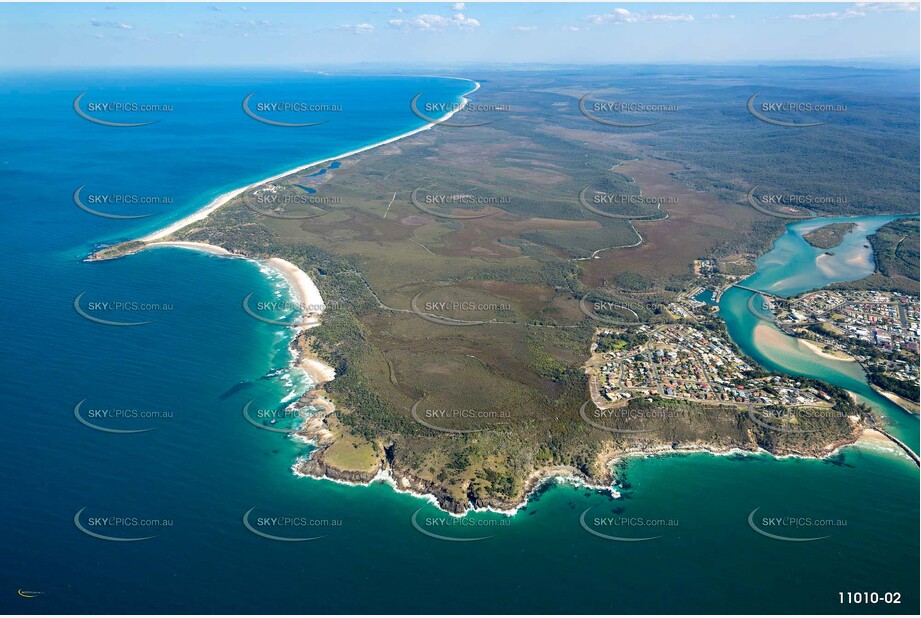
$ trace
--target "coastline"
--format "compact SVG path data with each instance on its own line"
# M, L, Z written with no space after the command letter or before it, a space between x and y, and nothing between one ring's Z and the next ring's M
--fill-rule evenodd
M389 144L432 128L440 123L448 120L468 102L467 96L477 91L480 87L480 83L472 80L464 80L473 82L474 87L469 91L461 95L461 103L458 109L449 111L447 115L436 123L428 123L418 128L405 132L394 137L343 153L304 164L272 176L227 192L217 197L204 207L161 229L141 237L135 240L145 243L150 243L166 237L193 223L200 221L206 218L212 213L238 196L249 190L324 163L346 158Z
M289 289L296 298L303 314L302 320L299 324L292 326L294 333L289 347L292 354L292 365L299 367L309 376L315 389L335 378L335 369L308 352L307 346L299 345L299 339L304 332L320 324L320 318L325 308L325 304L318 289L308 275L295 265L280 258L272 258L265 260L258 260L234 253L222 247L201 242L181 241L167 241L146 244L145 248L179 248L197 251L221 257L237 257L261 264L275 271L285 279Z
M479 506L469 503L461 510L450 510L426 482L379 463L368 473L341 471L330 474L327 463L323 462L323 474L318 474L316 452L307 457L300 457L290 466L293 475L353 486L368 486L376 482L386 483L396 492L422 499L454 517L463 517L473 513L494 513L512 517L527 505L534 493L550 482L561 482L609 493L616 498L620 496L611 466L621 461L638 458L699 454L707 454L720 457L770 455L773 459L798 458L819 460L834 456L844 447L868 447L905 457L903 451L888 437L873 428L865 428L849 440L829 445L822 454L775 454L760 448L753 450L737 447L720 447L698 444L683 446L661 444L650 449L637 447L620 452L603 452L600 458L607 473L601 482L587 477L577 469L565 466L551 466L534 470L524 481L520 499L500 504ZM310 277L294 264L280 258L257 260L233 253L221 247L199 242L177 241L150 243L146 247L173 247L200 251L223 257L240 257L265 265L281 275L301 306L305 319L293 328L295 333L291 340L292 364L304 370L314 384L295 404L306 404L318 410L305 419L305 424L295 433L295 437L306 443L316 445L320 452L337 440L335 435L325 427L325 419L336 411L335 405L327 398L322 386L335 378L335 370L311 353L303 338L304 333L319 325L325 304L318 289Z
M289 346L292 357L292 366L302 369L313 383L310 389L299 396L294 405L305 404L317 409L315 413L304 417L306 423L295 435L306 442L312 442L318 434L321 442L329 445L336 438L323 427L324 419L336 410L334 403L328 398L322 386L335 378L335 369L324 362L312 352L305 333L320 324L326 305L314 281L295 264L278 257L258 259L204 242L169 240L163 240L194 223L201 221L246 191L331 161L348 158L426 131L451 118L469 102L468 96L480 89L480 82L454 77L472 83L474 87L460 95L460 104L437 121L363 147L307 163L222 194L200 209L158 230L118 245L132 245L131 249L118 256L129 255L151 248L168 247L194 250L221 257L237 257L250 260L274 270L284 278L291 293L296 297L302 312L302 321L291 326L293 333ZM292 467L295 475L304 476L298 470L308 459L298 458ZM111 258L94 252L84 261L97 261ZM382 467L375 471L375 476L389 475L390 471ZM321 476L332 481L354 483L327 476ZM393 487L399 491L398 484L392 480ZM312 435L307 435L311 428L315 429ZM438 501L432 495L432 499L438 506Z
M565 466L554 466L534 471L526 480L521 499L517 503L499 506L478 506L470 505L462 511L452 511L445 508L435 493L429 492L420 487L413 487L413 483L406 477L395 478L391 468L381 467L365 480L355 480L330 476L317 476L303 469L310 459L301 457L291 467L292 473L297 477L321 480L354 487L368 487L375 483L383 483L391 487L394 492L411 496L425 501L452 517L461 518L473 513L492 513L513 517L528 503L533 495L550 482L560 482L611 494L614 498L619 498L620 494L612 477L612 483L605 485L592 482L576 469Z
M621 497L612 469L615 464L632 459L693 455L698 454L719 457L742 456L768 456L775 460L798 459L821 461L835 456L844 448L872 447L911 461L891 439L873 428L865 427L848 439L827 445L821 454L784 453L776 454L762 448L750 449L704 445L675 446L663 443L650 449L634 448L619 452L605 452L600 457L608 474L601 482L587 477L577 469L566 466L550 466L534 470L525 480L520 499L503 504L479 506L470 503L460 510L449 510L434 491L428 491L425 483L393 471L390 467L380 466L363 478L345 476L316 475L309 465L313 458L301 457L291 466L292 473L298 477L329 481L343 485L366 487L378 482L387 484L396 492L424 500L451 516L459 518L478 513L494 513L512 517L525 507L533 495L548 483L557 482L607 493L616 498ZM304 434L322 431L322 415L311 416L313 427L298 435L304 442L325 446L335 439L331 436L318 436L316 440Z
M427 123L422 126L378 142L329 157L307 163L222 194L200 209L160 229L128 242L141 244L132 253L155 247L170 247L190 249L224 257L237 257L252 259L245 255L232 252L222 247L201 242L161 240L192 224L203 220L236 197L248 190L316 166L339 159L347 158L403 139L429 129L451 118L469 102L467 97L478 90L481 85L478 81L457 77L450 77L454 79L471 82L474 86L460 96L461 104L434 123ZM309 352L309 346L301 344L304 331L319 325L325 304L317 287L307 274L291 262L275 257L262 260L253 260L264 264L282 275L297 298L304 313L304 321L296 326L290 345L295 364L305 371L314 383L314 389L335 378L335 370ZM100 260L94 252L86 261Z
M887 437L876 429L868 428L863 432L858 440L857 445L885 451L889 453L897 454L904 457L903 451Z
M867 428L862 432L854 446L861 446L877 450L883 450L889 453L895 454L901 457L907 457L917 467L921 468L921 458L909 447L904 443L894 437L885 430L880 428Z
M918 404L893 393L885 390L870 382L871 388L881 395L885 397L898 406L910 414L918 416L921 411Z
M616 492L616 483L611 470L612 463L625 458L698 453L721 455L770 453L761 449L690 444L685 447L662 444L649 449L638 448L605 456L605 474L599 479L592 479L574 469L558 466L534 469L524 480L521 493L513 500L496 500L493 504L481 505L441 499L428 482L377 462L375 469L364 472L337 471L327 472L325 462L313 470L303 467L312 460L316 462L323 449L337 439L325 428L324 419L335 412L335 407L326 397L321 385L335 378L335 370L311 354L305 332L319 324L326 306L315 284L305 272L290 262L276 257L257 260L281 274L300 303L304 316L303 322L292 326L295 333L290 343L294 363L308 373L315 385L297 401L319 409L307 418L305 425L295 437L318 444L319 450L311 453L309 458L299 458L292 466L293 474L353 485L368 485L378 480L390 484L395 491L426 499L452 515L464 515L470 512L491 512L514 515L527 503L535 491L552 480L577 483L600 491ZM161 241L175 232L204 219L237 196L250 189L334 160L343 159L427 130L439 123L429 123L424 126L383 141L333 157L309 163L223 194L196 212L164 228L136 240L142 250L149 247L170 246L206 251L217 255L250 258L207 243ZM844 443L831 445L820 454L771 454L773 458L800 457L818 460L829 456L843 446L854 444L857 435ZM460 98L463 106L467 101L466 96L479 89L480 84L474 81L475 87ZM631 226L638 237L637 246L643 242L643 238L631 221ZM455 112L451 112L438 122L451 118ZM450 505L457 507L455 511L449 510Z
M319 325L326 306L318 289L310 277L294 264L280 258L271 258L262 262L282 275L297 298L302 312L302 321L295 328L290 346L294 364L302 369L310 378L313 383L312 389L316 389L335 378L335 369L310 353L309 346L301 345L300 340L304 332Z

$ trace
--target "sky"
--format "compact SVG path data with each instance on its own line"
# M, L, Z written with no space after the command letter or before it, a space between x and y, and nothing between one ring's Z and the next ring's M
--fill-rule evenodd
M0 3L0 70L42 67L118 67L123 66L200 67L289 66L321 68L367 62L395 66L504 65L514 63L578 64L701 63L877 60L918 65L920 40L918 3L455 3L244 3L108 4L52 4Z

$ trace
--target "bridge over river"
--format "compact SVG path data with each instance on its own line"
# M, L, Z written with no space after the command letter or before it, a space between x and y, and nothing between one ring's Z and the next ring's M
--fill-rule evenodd
M752 288L742 285L738 283L734 283L729 287L734 287L762 295L763 296L780 300L789 300L784 297L768 292Z

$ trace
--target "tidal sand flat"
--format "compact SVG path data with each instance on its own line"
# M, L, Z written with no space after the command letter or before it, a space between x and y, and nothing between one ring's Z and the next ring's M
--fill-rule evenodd
M849 281L861 279L874 271L872 252L866 236L898 217L890 216L867 217L847 217L804 221L787 225L785 233L775 241L772 249L758 260L758 271L741 283L746 286L772 291L783 296L793 296L814 289L820 289L842 278ZM919 440L917 417L908 413L871 388L860 364L819 352L813 345L785 334L762 316L753 315L747 306L753 293L732 287L723 294L720 301L721 313L727 324L728 332L743 351L766 367L798 375L813 377L844 388L885 416L893 434L914 449L918 448ZM802 234L824 225L827 221L856 223L855 228L836 249L834 256L825 256L827 267L819 267L818 259L824 252L811 246L802 238Z
M840 590L902 590L903 606L871 608L888 612L917 606L917 469L870 432L872 447L845 448L824 459L778 458L723 449L721 457L645 447L656 456L632 455L615 464L608 484L579 484L581 459L557 465L558 448L590 435L577 413L586 393L579 370L591 335L551 327L585 315L555 296L573 282L571 264L533 238L509 243L526 225L545 227L563 212L577 213L587 141L563 142L545 132L561 118L604 146L591 152L603 178L609 179L612 129L595 130L573 105L588 87L612 82L608 69L597 72L485 72L477 95L516 101L522 108L491 129L430 130L355 156L363 163L323 175L352 183L369 199L367 209L350 209L297 228L299 250L242 257L253 244L150 239L153 250L95 265L80 260L99 243L155 235L156 229L89 216L65 199L84 183L101 193L121 181L143 183L145 191L177 194L175 219L259 178L412 129L383 123L406 116L409 98L434 86L421 77L394 95L379 78L252 73L140 71L113 79L87 72L23 75L0 99L15 121L0 125L11 169L29 174L31 195L10 195L17 224L0 229L6 246L18 256L0 276L15 293L6 305L5 407L30 413L12 414L2 440L7 518L1 532L12 611L109 613L325 613L393 611L426 614L457 592L459 578L476 585L463 599L465 611L517 613L841 612ZM456 393L494 393L495 379L513 377L540 384L540 398L524 400L539 431L500 445L491 432L443 441L461 445L456 456L444 449L427 465L448 475L482 451L489 462L545 444L546 470L524 478L528 496L496 514L483 506L454 518L435 505L431 487L406 485L401 474L376 473L365 486L318 481L291 474L292 464L311 456L313 447L289 435L291 393L312 387L295 364L313 361L289 346L337 326L334 337L357 349L336 303L347 294L370 307L362 336L379 344L363 381L320 364L309 381L360 393L408 393L384 405L405 413L392 456L403 464L414 447L438 439L432 431L412 435L408 410L423 389L439 408L438 390L458 384ZM504 325L503 346L490 345L489 333L429 323L409 313L409 298L399 286L431 284L434 271L462 278L510 256L511 269L473 289L475 302L513 302L527 326ZM694 241L682 243L681 224L665 236L649 222L642 231L648 245L599 254L598 282L625 267L654 276L658 263L678 278L704 250L734 233L731 220L749 211L714 200L704 206L682 201L674 216L693 224ZM341 87L355 102L375 101L365 124L338 122L303 131L262 126L239 111L243 86L271 87ZM417 172L426 180L474 178L478 186L520 181L521 193L551 178L568 178L562 185L541 184L518 213L443 228L405 199ZM165 100L194 90L201 100L183 100L174 117L146 128L109 131L76 117L70 105L87 80ZM150 324L120 329L89 323L70 304L83 289L96 300L108 297L171 305ZM126 436L95 431L72 419L74 403L168 411L172 416L142 420L154 431ZM779 543L751 529L746 520L756 507L764 517L792 515L848 521L815 534L830 538L813 543ZM82 534L72 522L82 508L89 517L110 515L162 521L142 543L106 543ZM356 236L370 263L368 280L398 312L381 309L348 267L312 252L319 246L349 244ZM315 540L291 543L259 538L242 523L246 512L257 518L288 517L319 523L286 532ZM240 305L249 293L291 308L278 319L286 323L298 310L323 307L323 313L281 325L253 320ZM723 106L722 90L700 93L713 68L674 68L695 81L654 78L672 90ZM615 594L562 595L561 590L584 590L587 574L611 572L611 564L630 564L614 573ZM357 440L341 442L334 461L358 467L376 455ZM370 556L385 556L388 573L424 573L426 583L407 596ZM234 208L232 198L172 234L207 227ZM321 420L335 411L326 399L313 399L319 436L340 429ZM509 483L505 470L483 467L472 488ZM523 269L529 254L561 261L554 272ZM258 411L285 416L278 425L247 422L241 410ZM377 402L368 396L353 421L379 420ZM570 80L574 96L549 95L539 84ZM673 165L653 161L663 192L671 190ZM308 596L293 581L312 581L322 577L324 594ZM607 525L613 518L659 522L642 529ZM553 192L564 196L533 221L526 220ZM415 141L418 167L380 152L409 153ZM647 542L614 542L595 535L658 537ZM543 373L525 374L520 360L537 357ZM735 66L732 73L755 84L760 74ZM472 255L488 256L471 269L457 266ZM15 596L16 588L43 592L36 600ZM352 287L326 293L336 276ZM552 405L566 396L565 383L577 406ZM256 219L258 229L286 230ZM812 353L793 345L789 354Z

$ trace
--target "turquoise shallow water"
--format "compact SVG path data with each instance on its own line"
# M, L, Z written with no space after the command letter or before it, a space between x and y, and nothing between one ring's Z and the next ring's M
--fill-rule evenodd
M788 225L786 233L777 239L770 251L758 259L756 273L742 282L744 286L787 297L823 287L833 282L858 280L874 272L874 264L867 236L896 217L876 216L811 220ZM919 443L919 426L917 416L909 414L873 390L867 383L865 373L858 363L822 358L777 329L762 297L748 290L730 288L720 298L720 310L732 338L747 354L769 369L819 379L839 386L857 394L862 401L882 412L888 420L887 427L917 452ZM803 239L803 235L827 223L853 221L857 226L830 255L810 245ZM761 328L762 337L756 336L756 328ZM766 343L767 330L770 334L770 344Z
M285 330L252 319L241 310L242 297L284 298L284 288L252 262L164 248L99 265L80 262L95 243L126 238L180 217L224 191L304 162L336 154L417 127L406 101L421 89L454 100L469 84L428 79L340 78L331 86L359 112L318 134L286 132L248 122L239 109L241 96L256 88L290 88L307 97L322 78L293 73L3 75L0 101L12 122L0 124L0 180L9 199L0 233L10 256L0 274L8 292L0 327L4 336L2 400L6 427L0 434L3 516L0 532L0 610L7 612L187 612L328 613L365 612L901 612L918 609L917 470L892 453L850 449L829 461L697 455L633 460L618 469L621 497L556 483L546 486L516 517L483 513L453 521L425 501L378 484L358 488L293 476L289 468L306 446L247 423L240 412L248 400L270 409L297 387L283 370L289 360ZM164 121L151 133L101 133L75 116L69 105L79 91L98 89L181 102L172 125ZM70 199L75 187L84 184L174 195L176 206L151 221L115 222L87 216ZM141 327L111 328L81 319L71 307L76 293L94 301L127 300L170 305L170 310L143 314L155 322ZM113 427L156 430L124 436L93 431L74 420L74 404L85 399L87 408L128 408L171 412L170 418L118 420ZM749 527L747 517L756 508L760 517L792 516L834 520L838 525L767 527L780 535L830 537L807 543L773 541ZM838 603L838 592L849 591L902 592L902 605L846 607ZM323 538L301 542L273 541L249 532L242 519L250 510L257 529L287 536ZM78 531L73 518L83 508L79 523L111 536L155 538L133 542L102 541ZM596 532L623 537L660 537L649 541L612 541L593 535L579 524L586 509L586 525ZM293 520L283 525L259 524L277 516ZM438 539L426 533L463 539L489 537L461 542ZM41 593L26 600L16 590Z

